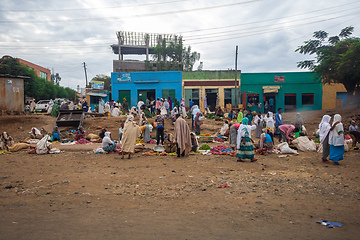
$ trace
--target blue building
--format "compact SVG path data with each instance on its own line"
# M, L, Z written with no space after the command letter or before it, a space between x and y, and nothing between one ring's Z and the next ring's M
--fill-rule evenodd
M92 110L98 109L99 103L102 99L104 102L108 102L110 100L109 97L109 91L105 90L93 89L89 90L86 90L86 98L88 103Z
M125 97L129 103L129 107L136 106L138 101L141 99L145 102L146 98L152 99L163 98L168 98L169 95L174 102L174 98L176 98L180 101L182 94L182 71L156 71L152 72L111 72L111 85L112 99L116 101L118 100L122 103Z

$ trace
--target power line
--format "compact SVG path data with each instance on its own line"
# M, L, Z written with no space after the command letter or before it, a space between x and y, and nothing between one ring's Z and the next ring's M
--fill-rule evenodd
M105 43L107 44L103 44L99 45L100 44L93 45L89 44L84 46L85 45L71 45L53 46L50 47L46 46L39 47L37 46L29 47L25 47L28 49L45 49L49 48L54 49L73 48L92 48L106 47L110 48L109 46L113 43ZM11 46L9 47L5 46L1 46L0 44L0 49L15 49L24 46L15 46L17 47Z
M14 43L33 42L51 42L49 43L58 42L64 42L81 41L87 41L85 40L92 41L96 41L111 40L109 39L114 40L115 37L111 37L113 38L109 38L93 39L85 39L79 40L81 39L75 40L51 40L45 41L45 40L23 41L18 41ZM1 43L9 43L7 42L0 42Z
M231 25L219 27L214 27L205 29L201 29L178 32L173 34L179 34L190 33L200 31L207 31L219 29L226 28L241 26L253 24L258 23L266 22L276 20L283 19L300 16L303 15L307 15L315 12L324 11L330 9L337 8L342 6L351 5L349 4L359 3L359 1L355 1L357 2L353 2L346 4L344 4L326 8L310 11L307 12L285 17L280 17L269 19L258 21L246 23ZM340 11L335 12L338 13L344 11L344 10Z
M69 11L84 11L91 10L110 9L123 8L138 7L145 6L158 5L174 3L181 2L190 1L188 0L177 0L173 1L160 2L150 3L139 4L129 5L124 5L118 6L104 7L92 8L88 8L68 9L39 9L23 10L19 9L7 10L1 9L0 12L2 11L5 12L50 12Z
M260 28L271 27L275 25L279 25L284 24L284 22L282 22L280 23L272 24L261 26L247 28L235 30L224 31L220 32L212 33L197 35L192 36L187 38L183 37L187 40L185 41L192 41L190 40L205 38L203 37L211 38L229 35L235 35L240 33L233 33L236 32L252 29ZM354 14L358 14L357 11L356 13L352 13L345 15L343 15L326 19L324 20L318 20L321 21L325 21L334 19L344 17L350 16ZM294 20L286 22L285 23L288 24L288 23L302 21L308 19L307 17L306 19L302 19ZM320 16L316 16L316 17L320 17L333 14L333 13L329 14L328 14ZM220 34L223 33L228 33L230 32L234 34ZM211 36L213 35L218 35L216 36ZM352 10L354 9L350 9L348 10Z
M47 22L45 23L52 22L75 22L96 21L111 20L118 19L135 18L148 17L164 15L168 15L180 13L191 12L208 10L212 9L223 8L233 6L240 5L257 2L261 1L263 0L250 0L250 1L227 4L226 4L214 6L199 8L188 9L171 11L161 12L155 13L141 14L124 16L110 17L89 18L75 19L58 19L36 20L8 20L0 21L0 23L34 23Z
M191 45L207 43L223 41L228 40L235 39L252 36L262 34L274 32L281 30L297 27L305 26L306 25L315 24L321 22L332 20L339 18L341 17L333 17L335 18L330 18L328 19L311 22L307 23L284 27L282 28L272 29L268 31L261 31L247 32L250 34L234 37L226 38L215 40L210 40L199 42L191 43ZM240 34L235 34L238 35ZM343 15L342 17L344 17ZM217 37L219 37L218 35Z
M194 32L207 31L219 29L228 28L253 24L258 23L267 22L280 19L284 19L304 15L310 14L315 12L324 11L330 9L336 8L349 5L356 3L360 3L357 0L356 2L352 2L347 4L338 5L321 9L311 11L304 13L302 13L295 15L285 17L281 17L264 20L260 21L245 23L232 25L202 29L184 31L180 33L176 33L174 34L189 33ZM84 41L84 40L84 39L78 39L74 40L52 40L46 41L42 40L32 41L21 41L21 43L34 42L52 42L50 43L57 42L70 42L75 41L73 42L80 41ZM86 40L97 41L107 40L114 39L113 37L111 38L90 39L85 39L85 41ZM7 42L0 42L1 43L9 43ZM318 16L313 16L316 17L320 17ZM254 28L258 28L260 27L256 27ZM340 12L342 11L337 11Z

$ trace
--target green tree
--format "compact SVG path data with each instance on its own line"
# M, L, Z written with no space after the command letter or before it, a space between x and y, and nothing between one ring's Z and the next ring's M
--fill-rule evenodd
M186 48L184 47L182 55L183 63L183 70L186 71L192 71L194 65L196 61L200 60L200 53L194 52L191 51L191 47L189 45L188 48Z
M165 40L164 38L161 43L157 45L154 49L153 59L157 62L157 71L192 71L194 63L200 59L200 53L192 52L190 46L186 48L181 44L176 44L171 41L168 45ZM151 69L150 63L146 63L147 69Z
M342 83L347 90L348 98L351 99L356 89L356 95L359 95L360 75L360 38L356 37L351 37L354 29L352 26L342 29L338 36L329 37L327 32L321 31L314 32L313 37L315 38L304 42L304 45L298 47L295 51L303 54L316 55L315 60L307 60L298 62L298 67L304 69L308 69L316 73L316 79L320 80L324 83Z
M111 77L103 74L97 74L96 76L91 79L91 81L100 81L104 82L104 90L112 91L111 90ZM88 84L87 88L91 88L91 82L89 83Z
M37 100L48 99L63 98L67 98L71 100L76 100L76 91L69 88L64 88L58 85L56 85L51 82L45 81L41 78L37 76L35 72L24 64L20 63L16 58L2 58L0 61L0 74L6 74L14 76L25 76L30 77L24 81L24 92L25 96L32 97Z

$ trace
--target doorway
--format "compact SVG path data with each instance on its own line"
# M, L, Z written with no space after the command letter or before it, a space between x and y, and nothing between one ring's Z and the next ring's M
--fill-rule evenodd
M139 102L141 98L143 102L147 102L146 101L147 96L150 99L155 99L155 89L148 89L144 90L138 90L138 100Z
M210 110L211 111L215 111L217 100L218 93L218 89L205 89L205 93L207 98L207 103L208 107Z
M175 89L162 89L162 98L167 99L168 99L169 95L172 100L173 101L174 101L175 95Z
M264 107L265 107L266 100L268 104L268 108L267 110L274 113L276 112L276 107L275 94L264 94ZM264 108L265 111L266 113L266 111Z

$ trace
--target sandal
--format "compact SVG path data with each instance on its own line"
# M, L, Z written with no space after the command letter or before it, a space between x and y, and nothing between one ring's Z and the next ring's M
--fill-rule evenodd
M258 160L254 158L255 159L251 159L251 162L256 162Z
M238 158L237 162L245 162L243 160L239 159Z

